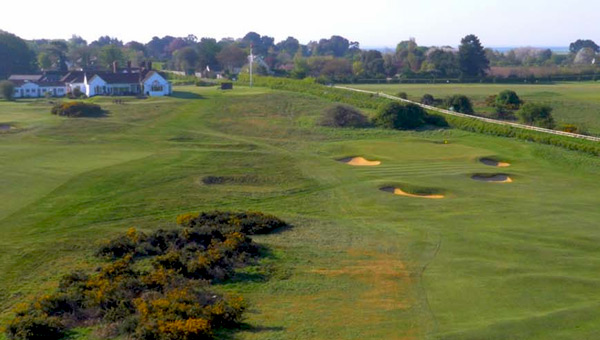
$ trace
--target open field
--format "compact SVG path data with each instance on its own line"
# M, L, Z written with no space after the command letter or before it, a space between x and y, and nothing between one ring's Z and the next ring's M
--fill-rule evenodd
M243 274L218 289L240 292L250 301L246 330L223 337L237 339L591 339L600 337L600 224L600 158L532 143L453 130L404 132L374 129L350 130L315 127L315 121L330 103L302 94L240 87L229 93L209 88L182 87L173 98L125 99L125 105L113 105L110 98L93 99L111 112L107 118L73 119L53 117L45 101L0 102L0 124L11 124L17 128L0 133L0 233L0 320L8 320L11 305L52 287L58 277L74 268L95 268L94 245L133 226L150 231L173 221L178 213L206 210L258 210L278 215L296 226L286 232L254 238L269 247L270 253L261 266L246 268ZM442 97L428 87L399 88L396 84L386 92L406 91L412 100L426 92ZM507 174L513 182L499 183L473 180L475 174ZM390 186L414 194L444 195L443 199L403 196L380 190ZM338 160L359 156L382 164L356 167ZM201 181L206 176L226 176L234 180L209 186ZM481 157L493 157L511 166L499 168L478 162ZM483 98L506 87L500 86L489 93L479 90ZM83 331L79 338L95 338ZM516 90L528 101L526 90ZM582 118L594 120L589 112Z
M406 92L410 100L419 101L424 94L429 94L441 99L454 94L464 94L471 98L474 104L476 113L484 114L493 112L493 108L486 107L485 101L487 97L497 94L503 90L508 89L514 90L524 101L539 102L547 104L554 108L553 115L558 124L573 124L586 128L589 133L600 136L600 82L579 82L577 83L559 83L552 85L526 85L504 84L392 84L362 85L354 84L349 86L366 90L384 92L395 96L398 92Z

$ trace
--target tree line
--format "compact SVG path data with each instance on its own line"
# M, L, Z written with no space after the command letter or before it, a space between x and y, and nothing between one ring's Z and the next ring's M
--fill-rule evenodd
M518 67L541 66L552 66L569 67L579 65L595 65L600 47L591 40L577 40L571 44L569 53L559 54L547 49L527 47L500 52L484 47L477 36L470 34L462 39L458 48L447 46L433 47L419 46L414 38L399 42L394 51L383 52L372 49L361 49L359 43L337 35L304 44L292 36L278 42L272 37L250 32L240 39L226 38L218 40L207 37L199 38L191 34L184 37L154 37L146 43L131 41L126 43L114 37L103 36L89 43L77 34L66 40L54 40L42 39L25 41L12 34L0 30L0 79L15 73L30 73L45 70L94 69L99 70L108 69L114 61L124 66L128 60L135 66L146 60L161 61L166 69L181 71L191 74L202 71L206 76L214 75L215 71L233 75L248 67L248 57L251 46L255 57L255 69L258 74L298 78L313 77L326 82L355 81L359 79L414 78L438 78L485 77L491 67L514 66Z

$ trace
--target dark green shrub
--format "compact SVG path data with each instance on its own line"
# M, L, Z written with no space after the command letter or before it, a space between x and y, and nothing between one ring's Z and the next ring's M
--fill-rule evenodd
M554 128L555 124L551 113L553 109L550 106L541 104L533 103L525 103L517 113L520 121L527 124L550 129Z
M422 104L431 106L435 104L435 98L430 94L425 94L421 99L420 103Z
M72 117L99 117L105 115L105 112L99 105L81 102L65 102L63 103L59 103L53 106L51 113L59 116Z
M520 105L522 104L522 100L518 96L515 91L509 90L503 90L499 95L495 97L495 106L503 108L507 110L515 110L519 109Z
M444 116L437 114L427 114L425 118L425 124L441 127L449 127L449 125Z
M196 216L188 214L178 216L177 220L178 224L184 227L195 228L203 226L207 226L227 232L233 232L238 231L248 235L269 233L277 229L286 228L291 227L288 223L272 215L266 214L259 212L228 212L215 211L211 212L204 212Z
M8 81L4 80L6 81L0 81L0 96L6 100L10 100L9 101L14 99L14 85L12 82Z
M449 110L466 114L475 114L473 109L472 104L469 98L463 95L454 95L447 98L445 103Z
M408 97L407 93L405 92L398 92L396 96L402 99L407 99Z
M321 120L320 124L324 126L335 127L350 127L357 128L364 127L368 125L368 118L361 112L357 109L351 106L342 104L336 104L336 105L329 107L325 112Z
M392 102L382 106L374 119L374 123L378 126L386 128L400 129L404 130L409 129L415 129L424 125L427 113L421 107L415 104L402 104L398 102Z

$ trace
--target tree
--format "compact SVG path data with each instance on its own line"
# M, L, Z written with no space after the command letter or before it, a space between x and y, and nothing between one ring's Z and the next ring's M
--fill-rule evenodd
M110 68L113 63L116 62L120 64L120 65L124 65L125 61L124 54L121 48L114 45L106 45L100 49L99 54L100 65L104 67Z
M386 128L401 129L414 129L423 126L426 122L427 114L421 107L415 104L408 104L404 105L397 102L391 102L381 107L374 120L374 123L378 126Z
M46 54L51 62L51 66L56 69L62 71L68 71L67 62L67 55L69 48L67 42L63 40L53 40L47 44L42 47L42 52Z
M329 39L321 39L318 44L317 49L317 55L325 56L328 55L336 57L343 57L348 51L350 47L350 43L347 39L340 36L334 36Z
M337 58L333 58L326 61L322 68L320 73L328 78L333 81L343 81L352 75L352 66L347 59Z
M277 50L281 51L280 52L284 51L290 54L291 55L295 54L298 50L300 46L300 44L298 40L293 37L289 37L285 40L280 42L276 45Z
M0 94L5 100L9 100L10 101L14 99L14 85L12 82L8 81L0 81Z
M363 64L364 72L366 77L376 78L377 77L383 77L385 74L385 68L384 66L385 62L382 55L380 51L374 50L369 50L361 52L361 60Z
M307 60L303 57L301 48L300 50L299 48L293 60L294 62L294 68L291 73L291 77L298 79L302 79L306 77L308 74L310 70Z
M432 70L437 76L444 77L448 77L455 76L459 74L459 69L457 57L454 53L445 51L441 49L436 49L427 53L427 61L430 66Z
M551 113L553 109L550 106L541 104L533 103L525 103L517 113L518 118L519 117L520 121L526 124L551 129L555 127L555 123Z
M119 47L123 47L123 42L117 38L113 38L109 36L102 36L97 40L92 42L90 45L94 47L103 47L109 45L114 45Z
M216 40L212 38L201 38L201 39L198 45L198 60L199 68L203 70L208 66L211 69L216 69L218 65L218 62L216 58L217 54L220 52L221 48L218 44Z
M590 65L596 57L596 54L592 48L586 47L581 49L577 52L573 62L575 64Z
M466 76L476 77L477 76L485 76L486 72L489 68L489 61L486 56L483 48L477 36L473 35L468 35L461 40L461 44L459 48L459 64L461 72Z
M92 58L96 53L96 49L92 47L88 46L81 45L69 50L69 58L72 63L80 67L85 68L89 67L92 63Z
M198 54L194 48L190 47L186 47L178 51L176 51L175 58L180 70L186 71L186 74L194 74L194 72L198 63L199 57L198 59Z
M582 40L580 39L570 44L569 49L572 54L577 54L581 49L586 48L590 48L596 53L600 52L600 46L597 45L594 41L590 40Z
M36 71L36 59L35 55L28 46L25 41L13 34L6 32L0 30L0 79L8 78L9 75L19 73L30 73Z
M37 59L39 67L43 70L47 70L51 68L52 66L52 61L48 53L44 52L40 52L37 57Z
M169 45L175 38L171 36L167 36L160 38L154 36L151 41L146 44L146 50L149 56L155 59L160 60L164 60L169 58L171 56L167 52L167 48Z
M469 98L463 95L454 95L446 98L446 105L450 110L466 114L474 114L474 111L472 107L472 104Z
M222 49L217 55L216 58L223 67L227 69L231 72L236 68L243 66L246 62L247 56L246 52L234 44L230 44Z

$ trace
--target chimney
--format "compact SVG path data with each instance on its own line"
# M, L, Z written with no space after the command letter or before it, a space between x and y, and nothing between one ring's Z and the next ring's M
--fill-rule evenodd
M131 73L132 63L131 61L127 61L127 72L130 73Z
M113 73L117 73L118 71L118 62L116 61L114 61L112 65Z
M149 71L152 70L152 61L148 61L148 69Z

